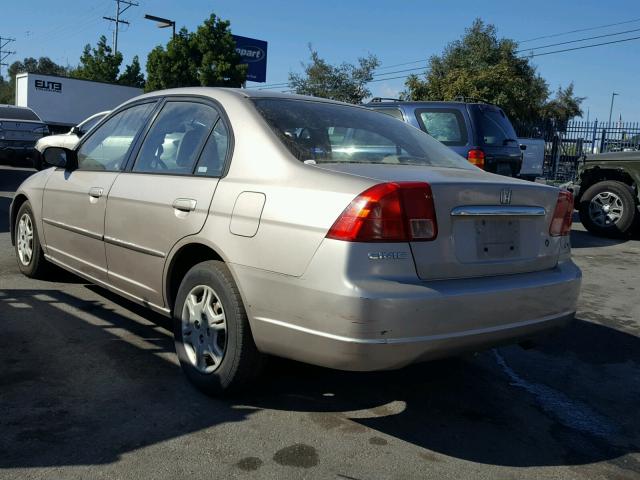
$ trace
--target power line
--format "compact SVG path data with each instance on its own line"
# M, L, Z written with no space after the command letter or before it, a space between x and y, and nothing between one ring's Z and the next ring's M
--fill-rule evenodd
M515 53L521 53L521 52L537 50L550 47L563 45L585 41L590 40L609 37L640 31L640 28L633 29L614 33L600 35L562 42L533 47L525 49L517 50L516 49Z
M0 74L1 72L2 66L9 66L5 61L10 55L13 55L17 52L13 51L5 50L5 49L10 43L15 42L15 38L8 38L0 36Z
M537 50L545 48L601 38L605 38L618 35L639 31L640 29L633 29L624 31L579 39L564 42L560 42L526 49L516 50L515 53ZM523 40L517 43L524 43L535 40L547 38L551 38L574 33L599 29L619 25L638 22L640 18L636 18L631 20L593 27L579 29ZM526 58L570 51L610 44L624 42L636 39L640 37L634 37L632 38L583 46L567 49L563 49L549 52L527 55L524 57ZM262 90L273 90L288 86L288 82L276 83L250 87L247 88L256 88ZM375 71L378 71L405 65L410 65L427 61L429 59L426 58L414 61L399 63L377 68ZM375 74L373 76L374 78L385 75L390 75L396 73L419 71L426 67L419 67ZM371 80L369 83L380 81L397 79L402 78L406 78L409 76L400 76Z
M600 46L605 45L621 43L634 40L640 39L640 36L630 38L600 43L571 48L552 51L529 55L528 57L542 56L557 53L572 51L578 50Z
M111 17L103 16L104 19L115 23L114 35L113 39L114 51L114 56L118 51L118 43L119 25L124 24L129 25L128 21L120 19L120 15L133 6L140 6L137 2L126 0L114 0L116 3L116 14L115 18ZM124 8L121 8L121 4L125 5Z
M556 37L570 34L593 30L626 24L633 23L640 21L640 18L636 18L630 20L614 23L592 27L579 29L568 31L547 35L537 37L523 40L519 41L520 44L525 43L532 41L537 40Z

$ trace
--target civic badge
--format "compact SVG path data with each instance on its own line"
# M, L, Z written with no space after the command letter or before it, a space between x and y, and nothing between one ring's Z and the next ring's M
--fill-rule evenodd
M506 188L501 190L500 195L500 203L504 205L507 205L511 203L512 191L511 189Z

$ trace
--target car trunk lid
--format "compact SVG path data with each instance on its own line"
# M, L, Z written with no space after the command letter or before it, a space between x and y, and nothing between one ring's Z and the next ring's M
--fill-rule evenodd
M424 181L430 184L433 193L439 234L435 240L410 242L418 277L427 280L502 275L537 271L552 268L557 264L560 248L558 237L549 236L549 227L558 197L558 190L552 187L489 174L481 171L417 166L401 166L374 164L319 164L320 168L371 178L381 182L396 181Z

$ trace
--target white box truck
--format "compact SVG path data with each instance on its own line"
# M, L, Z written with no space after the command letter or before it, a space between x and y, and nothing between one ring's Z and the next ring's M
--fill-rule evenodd
M98 112L112 109L127 100L143 93L142 89L114 84L83 80L65 77L27 73L16 75L15 105L29 107L47 124L52 133L61 133L67 131L88 117Z

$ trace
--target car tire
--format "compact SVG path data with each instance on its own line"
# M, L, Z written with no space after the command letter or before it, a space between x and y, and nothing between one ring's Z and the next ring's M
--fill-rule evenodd
M25 201L19 208L14 229L14 235L15 251L19 268L22 273L28 277L35 278L41 278L45 277L49 270L50 265L46 259L37 233L35 218L29 201Z
M613 238L619 238L629 234L634 223L637 207L634 193L632 189L624 183L616 181L601 181L591 186L582 194L578 208L581 222L588 231L596 235Z
M218 396L235 392L247 387L261 372L265 356L259 352L254 341L244 306L236 284L229 270L223 262L210 260L200 263L191 268L184 277L178 290L173 315L173 326L176 352L181 366L188 379L199 389L209 395Z

